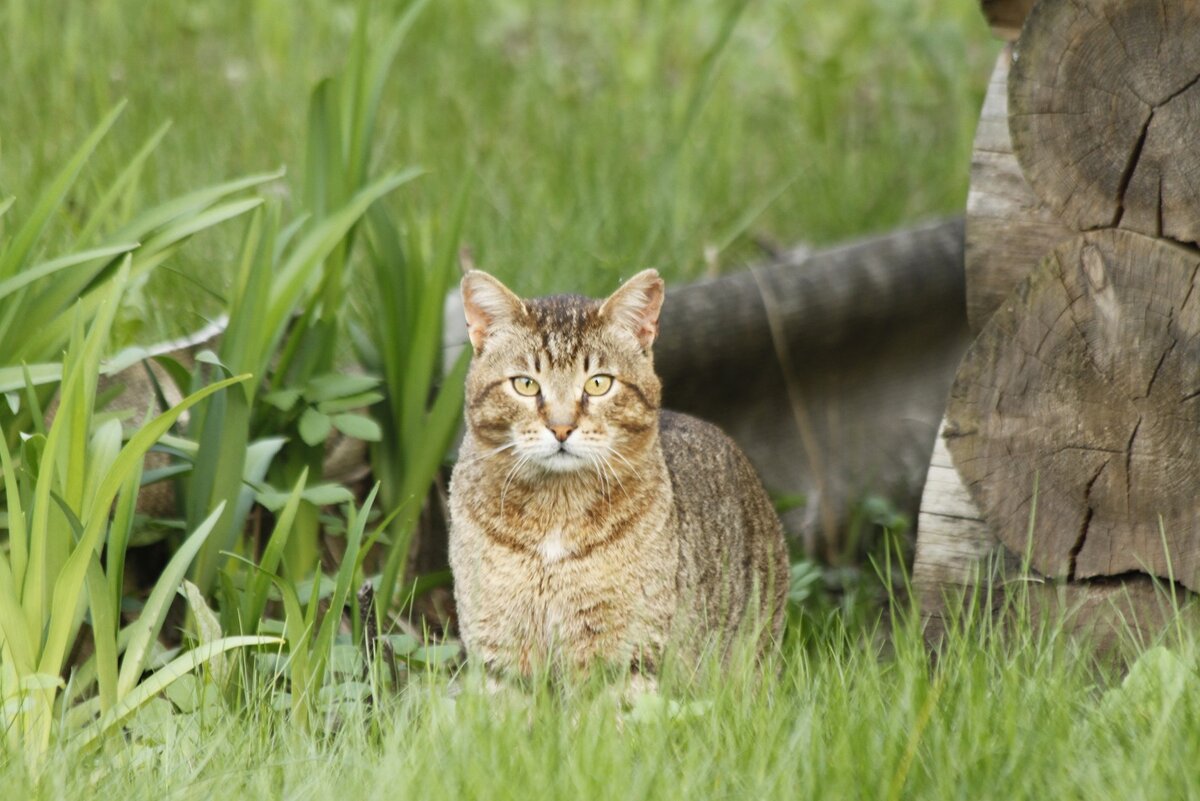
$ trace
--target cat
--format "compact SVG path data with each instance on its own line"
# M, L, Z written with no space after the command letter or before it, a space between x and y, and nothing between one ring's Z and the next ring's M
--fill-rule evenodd
M653 366L652 349L664 296L664 282L653 269L635 275L603 302L569 294L523 301L491 275L473 269L462 278L461 289L473 359L466 381L466 433L450 483L450 555L459 628L469 663L482 664L492 677L526 678L547 667L556 673L608 665L644 676L652 683L668 647L693 659L711 647L727 651L737 634L751 629L760 655L780 636L788 581L787 550L780 521L746 456L718 428L697 419L660 409L661 386Z

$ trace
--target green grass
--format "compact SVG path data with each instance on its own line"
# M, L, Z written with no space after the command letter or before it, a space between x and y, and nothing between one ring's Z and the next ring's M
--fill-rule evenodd
M83 796L126 799L307 798L595 798L933 798L946 799L1095 798L1152 799L1196 797L1200 784L1191 768L1200 744L1200 694L1194 667L1200 649L1193 639L1149 651L1124 680L1049 628L1039 635L1027 622L1005 635L976 624L951 637L933 668L916 626L902 622L886 656L868 635L843 628L833 617L805 636L792 636L773 674L752 665L710 672L696 684L623 709L610 691L592 686L566 694L549 691L486 693L467 675L454 680L462 691L452 699L445 676L418 677L404 692L373 709L361 703L343 706L334 720L308 734L271 710L264 696L244 715L169 715L152 705L133 721L127 740L110 740L103 751L82 759L64 750L52 755L41 787L33 788L19 761L0 767L0 781L12 797L61 798Z
M494 271L521 292L606 290L637 269L653 265L677 279L735 266L761 255L756 241L826 243L923 217L959 211L964 206L970 143L995 49L973 0L764 0L743 4L730 0L533 3L442 0L426 8L398 59L380 117L381 171L416 164L431 171L403 200L414 215L446 218L464 181L471 196L462 236L481 267ZM356 3L319 0L250 0L228 3L163 0L151 12L135 1L12 0L0 12L0 67L5 75L5 101L0 106L0 192L26 201L100 117L122 97L130 107L91 168L93 184L101 187L166 119L174 123L142 179L149 201L225 178L287 165L293 177L302 174L306 102L313 83L339 66L352 34ZM195 327L214 304L206 293L224 295L239 232L218 231L189 246L178 267L195 281L186 292L152 292L142 304L127 301L127 315L143 317L149 331ZM71 201L82 211L91 199L83 189Z

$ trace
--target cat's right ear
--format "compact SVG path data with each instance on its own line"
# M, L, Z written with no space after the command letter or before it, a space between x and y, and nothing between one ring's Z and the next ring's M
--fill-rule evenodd
M518 321L528 313L521 299L495 278L481 270L471 270L464 275L461 282L461 293L469 337L476 354L480 353L488 336L496 327Z

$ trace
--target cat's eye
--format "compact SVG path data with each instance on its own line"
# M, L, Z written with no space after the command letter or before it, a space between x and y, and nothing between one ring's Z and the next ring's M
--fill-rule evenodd
M590 396L601 396L607 393L613 384L613 377L608 375L598 374L590 377L586 380L584 388L585 393Z
M540 385L534 380L527 376L519 376L512 379L513 386L517 393L523 396L530 397L537 395L540 390Z

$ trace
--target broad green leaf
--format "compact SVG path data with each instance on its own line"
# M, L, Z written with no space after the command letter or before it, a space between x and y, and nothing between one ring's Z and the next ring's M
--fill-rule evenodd
M354 374L329 374L315 377L308 382L304 390L304 395L307 400L314 403L357 396L374 389L380 385L381 379L375 376Z
M410 661L432 666L441 666L458 659L462 651L460 645L449 643L428 645L417 648L406 658Z
M327 506L351 502L355 499L353 493L342 485L329 483L325 483L312 486L305 490L302 496L304 500L316 506Z
M31 632L27 625L26 617L20 604L17 585L9 565L8 559L0 552L0 631L4 644L12 658L12 665L19 674L25 674L33 670L36 662L33 641L37 632Z
M365 409L385 399L384 395L379 392L367 392L338 399L317 403L318 411L331 415L358 409Z
M334 674L357 676L362 672L362 661L360 652L355 646L348 644L339 644L332 647L329 662L329 671Z
M210 207L224 198L280 178L286 173L281 169L272 172L256 174L201 188L162 203L144 212L109 236L116 241L145 241L148 233L168 224L174 220L190 216Z
M406 656L414 652L420 647L420 643L412 634L403 633L387 635L385 638L388 643L396 655L402 657Z
M243 467L242 484L238 492L234 513L230 522L231 527L242 528L256 497L255 487L262 485L270 468L276 457L287 441L284 437L269 437L252 442L246 447Z
M312 447L322 444L330 433L332 426L331 418L312 407L305 409L299 420L299 433L304 442Z
M382 432L378 423L374 420L363 415L348 413L334 415L331 419L333 426L347 436L370 442L378 442L382 437Z
M268 393L261 398L264 402L284 412L289 411L293 408L300 397L301 393L299 389L282 389Z
M80 506L80 517L85 519L96 511L90 505L101 482L120 452L123 434L121 424L116 420L109 420L96 427L88 452L88 461L83 490L83 502Z
M15 604L20 596L28 557L28 536L26 516L21 497L21 489L5 436L0 432L0 467L3 471L5 491L5 501L8 513L8 550L11 564L0 555L0 570L8 572L7 577L0 573L0 603L4 602L4 585L8 585L8 589L13 595L12 602ZM8 615L0 611L0 625ZM29 469L30 465L26 463L25 468Z
M61 363L46 363L42 364L28 364L0 367L0 392L8 392L25 387L27 378L34 386L40 386L61 381L63 376Z
M130 473L119 493L105 551L105 565L110 594L114 609L120 609L124 588L124 571L126 554L132 532L139 491L142 485L144 462L136 465Z

